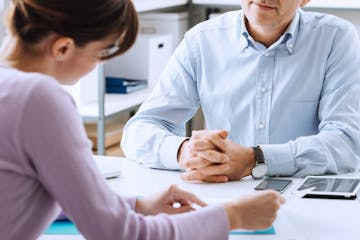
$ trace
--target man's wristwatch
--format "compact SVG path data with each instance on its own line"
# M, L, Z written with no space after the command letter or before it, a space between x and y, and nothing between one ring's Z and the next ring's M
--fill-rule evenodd
M256 163L255 166L252 170L252 174L251 174L254 179L259 179L263 178L266 174L268 170L268 168L265 163L263 153L260 147L260 146L252 147L252 148L254 152L255 158Z

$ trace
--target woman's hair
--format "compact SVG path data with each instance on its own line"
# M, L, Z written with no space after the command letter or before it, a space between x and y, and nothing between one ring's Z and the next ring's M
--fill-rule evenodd
M35 44L40 42L49 35L53 33L72 38L77 46L81 47L91 42L101 40L111 36L119 36L117 43L120 49L103 58L107 59L121 54L128 50L135 42L138 29L138 20L136 11L131 0L12 0L12 5L9 10L7 23L11 33L19 38L23 44Z

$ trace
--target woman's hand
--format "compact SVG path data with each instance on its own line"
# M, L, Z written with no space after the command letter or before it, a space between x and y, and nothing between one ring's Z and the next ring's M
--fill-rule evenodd
M175 185L171 185L166 191L152 196L143 198L141 199L137 199L136 204L135 211L142 214L147 215L155 215L160 213L175 214L182 213L195 210L192 204L196 204L202 207L208 205L193 194L188 192L181 189Z
M285 202L284 198L277 192L271 190L267 190L253 194L243 198L223 204L227 213L230 225L231 230L239 228L252 230L269 228L276 218L277 212L282 204Z

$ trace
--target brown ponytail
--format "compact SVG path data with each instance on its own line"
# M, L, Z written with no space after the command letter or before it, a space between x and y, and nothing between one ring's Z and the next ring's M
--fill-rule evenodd
M10 8L8 16L8 26L11 33L19 38L25 45L38 43L46 37L53 33L72 38L77 46L81 47L91 42L100 40L110 36L121 36L118 43L120 49L107 58L122 54L130 48L135 41L138 30L138 23L137 14L131 0L12 0L12 5Z

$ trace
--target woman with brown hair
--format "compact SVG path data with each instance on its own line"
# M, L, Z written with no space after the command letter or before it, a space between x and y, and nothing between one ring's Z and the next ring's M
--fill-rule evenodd
M240 228L254 229L267 227L272 223L283 200L277 193L270 191L217 206L207 207L194 211L192 204L207 205L192 194L173 186L163 193L150 197L141 199L120 197L111 191L97 170L92 159L91 145L87 138L79 115L71 97L61 88L60 84L73 84L82 76L90 71L99 62L121 54L131 47L136 38L138 23L135 9L130 0L13 0L8 13L8 27L11 34L1 49L0 66L0 224L1 239L36 239L59 213L61 208L75 224L86 239L227 239L229 229ZM174 202L181 203L179 208L172 208ZM168 214L185 213L176 215Z

